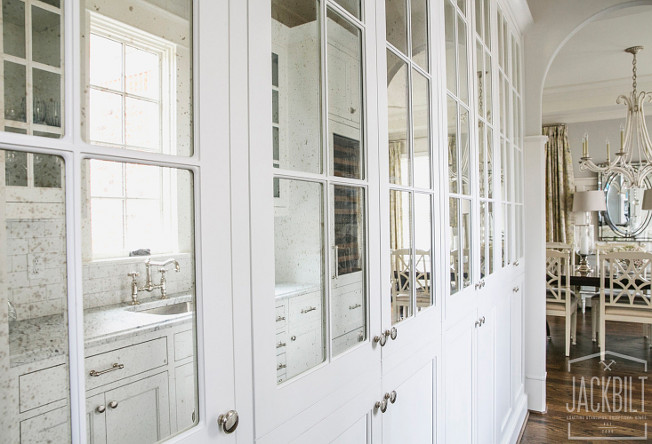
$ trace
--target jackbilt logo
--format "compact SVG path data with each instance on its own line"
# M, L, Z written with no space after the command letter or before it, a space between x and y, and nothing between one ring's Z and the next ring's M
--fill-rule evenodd
M568 371L573 373L571 384L571 391L566 407L568 414L568 439L614 440L618 439L647 440L647 427L645 409L645 393L647 378L647 361L618 353L606 351L601 361L600 352L568 361ZM640 426L636 432L636 436L631 436L631 431L622 430L618 425L618 419L636 419ZM574 428L581 431L580 436L572 432ZM629 436L619 436L621 432Z

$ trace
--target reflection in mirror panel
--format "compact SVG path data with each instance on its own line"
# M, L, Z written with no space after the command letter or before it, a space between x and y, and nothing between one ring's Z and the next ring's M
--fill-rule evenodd
M333 277L331 281L331 292L332 354L335 356L365 340L367 328L366 314L367 310L366 269L365 193L363 188L335 184L332 188L333 248Z
M299 0L289 3L283 0L273 0L271 4L273 69L270 90L278 97L274 101L274 119L278 113L278 123L270 122L273 128L277 128L279 133L278 155L274 154L274 166L281 169L314 173L322 173L321 116L321 74L320 26L317 18L319 2L312 0ZM279 198L283 199L283 187L279 187Z
M456 18L455 10L449 1L445 1L445 34L446 56L446 72L447 90L454 95L457 95L457 80L456 47L455 16Z
M410 24L411 28L412 46L412 60L428 73L428 57L429 53L428 46L428 9L426 0L412 0L410 4L411 6L411 20Z
M193 173L187 170L138 164L88 159L82 163L83 222L82 227L84 330L87 412L87 428L94 443L96 434L108 441L150 443L160 441L198 423L198 401L197 390Z
M412 210L411 193L406 191L390 190L389 202L390 206L390 231L391 297L392 305L391 310L392 324L398 323L412 315L412 290L414 278L412 235Z
M429 84L428 79L413 69L412 80L412 108L413 130L414 158L414 186L422 188L430 188L431 184L430 163L430 117L429 112L430 108L429 91Z
M473 232L472 234L471 206L472 202L468 199L460 199L461 220L460 229L460 244L461 260L460 265L462 285L465 288L471 284L472 272L472 263L471 258L472 240Z
M386 40L405 55L408 55L408 41L407 34L408 30L407 19L407 2L404 0L385 0L386 35Z
M172 0L135 8L133 3L126 0L84 0L80 35L81 40L82 110L82 134L86 142L120 148L183 156L193 155L192 109L192 0Z
M276 207L274 223L275 267L275 314L277 369L276 376L278 385L322 363L325 359L325 323L324 302L325 294L323 276L324 262L323 239L324 241L323 187L320 183L297 180L280 179L280 186L287 191L287 207Z
M19 0L2 0L2 48L4 63L2 83L4 90L3 114L4 118L4 131L53 138L63 137L62 107L63 93L63 46L62 42L63 10L58 2L53 4L46 2L27 3Z
M433 304L432 295L432 231L432 211L431 198L429 194L424 194L416 193L414 196L414 215L415 259L414 263L415 293L417 312Z
M494 209L494 205L491 201L488 204L488 214L487 216L488 234L487 240L488 244L488 273L492 274L494 270Z
M0 411L0 434L2 442L13 443L43 442L44 437L53 442L70 442L68 346L66 227L64 176L64 162L61 157L37 153L0 150L0 203L0 336Z
M486 225L487 217L486 213L487 209L487 201L480 201L480 211L479 215L480 221L479 229L480 235L480 274L481 278L487 277L487 267L488 265L486 248L487 246L487 240Z
M460 241L459 212L459 198L449 198L449 237L450 249L449 253L450 257L450 293L451 295L458 292L461 288L460 251L459 247Z
M363 134L362 125L364 113L362 97L362 34L360 30L341 16L329 9L327 18L328 100L329 131L333 138L329 140L332 160L332 172L333 176L360 179L364 179L364 169Z
M351 14L358 19L361 19L361 0L333 0L337 3L343 7L347 11Z
M467 61L468 51L466 33L466 24L462 18L458 16L457 35L457 40L458 44L457 46L458 68L457 72L458 76L459 92L459 99L468 104L469 98L468 71L468 59Z
M389 183L400 185L410 185L411 181L410 152L408 141L409 112L408 107L408 65L404 62L390 50L387 50L387 76L388 114L389 166Z
M469 195L471 194L471 185L470 168L471 156L469 135L470 129L469 111L461 106L460 108L460 115L459 119L460 123L460 138L458 146L460 163L461 176L460 185L461 183L462 194Z
M447 149L448 159L449 193L456 194L460 192L459 183L458 177L459 179L460 170L458 160L459 142L457 132L457 118L458 120L457 110L458 106L456 101L449 96L447 98L447 120L448 136L447 141L448 145Z

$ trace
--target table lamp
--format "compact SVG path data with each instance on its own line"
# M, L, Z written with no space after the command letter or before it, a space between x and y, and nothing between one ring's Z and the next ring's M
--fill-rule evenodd
M606 201L604 191L600 190L594 190L592 191L581 191L574 194L573 206L572 211L578 213L584 213L584 221L580 220L575 223L574 233L575 243L575 251L580 255L580 261L576 271L581 275L587 275L593 271L587 262L586 257L594 252L595 243L594 240L594 226L591 222L591 212L606 210ZM652 194L651 197L650 195L652 205Z
M642 206L642 210L652 210L652 189L646 189L644 192Z

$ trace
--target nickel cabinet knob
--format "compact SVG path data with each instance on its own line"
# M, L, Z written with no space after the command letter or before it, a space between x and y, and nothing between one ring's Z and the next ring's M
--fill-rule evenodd
M222 427L223 431L228 434L232 433L236 430L239 423L239 416L236 410L229 410L227 413L219 415L217 420L218 424Z

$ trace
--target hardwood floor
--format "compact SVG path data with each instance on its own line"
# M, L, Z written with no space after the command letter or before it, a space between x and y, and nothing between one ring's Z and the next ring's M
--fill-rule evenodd
M645 364L652 364L652 351L649 347L642 324L607 322L607 351L628 356L607 355L603 365L598 357L572 363L569 372L569 362L598 352L598 347L591 339L591 313L588 308L586 314L578 313L577 334L577 345L571 347L571 354L569 358L564 357L564 319L556 317L547 317L552 333L547 348L547 413L531 412L520 442L525 443L557 443L574 442L593 443L606 442L652 442L652 414L648 415L652 410L652 378L646 379L652 369L645 370ZM645 361L645 363L633 361L629 357Z

